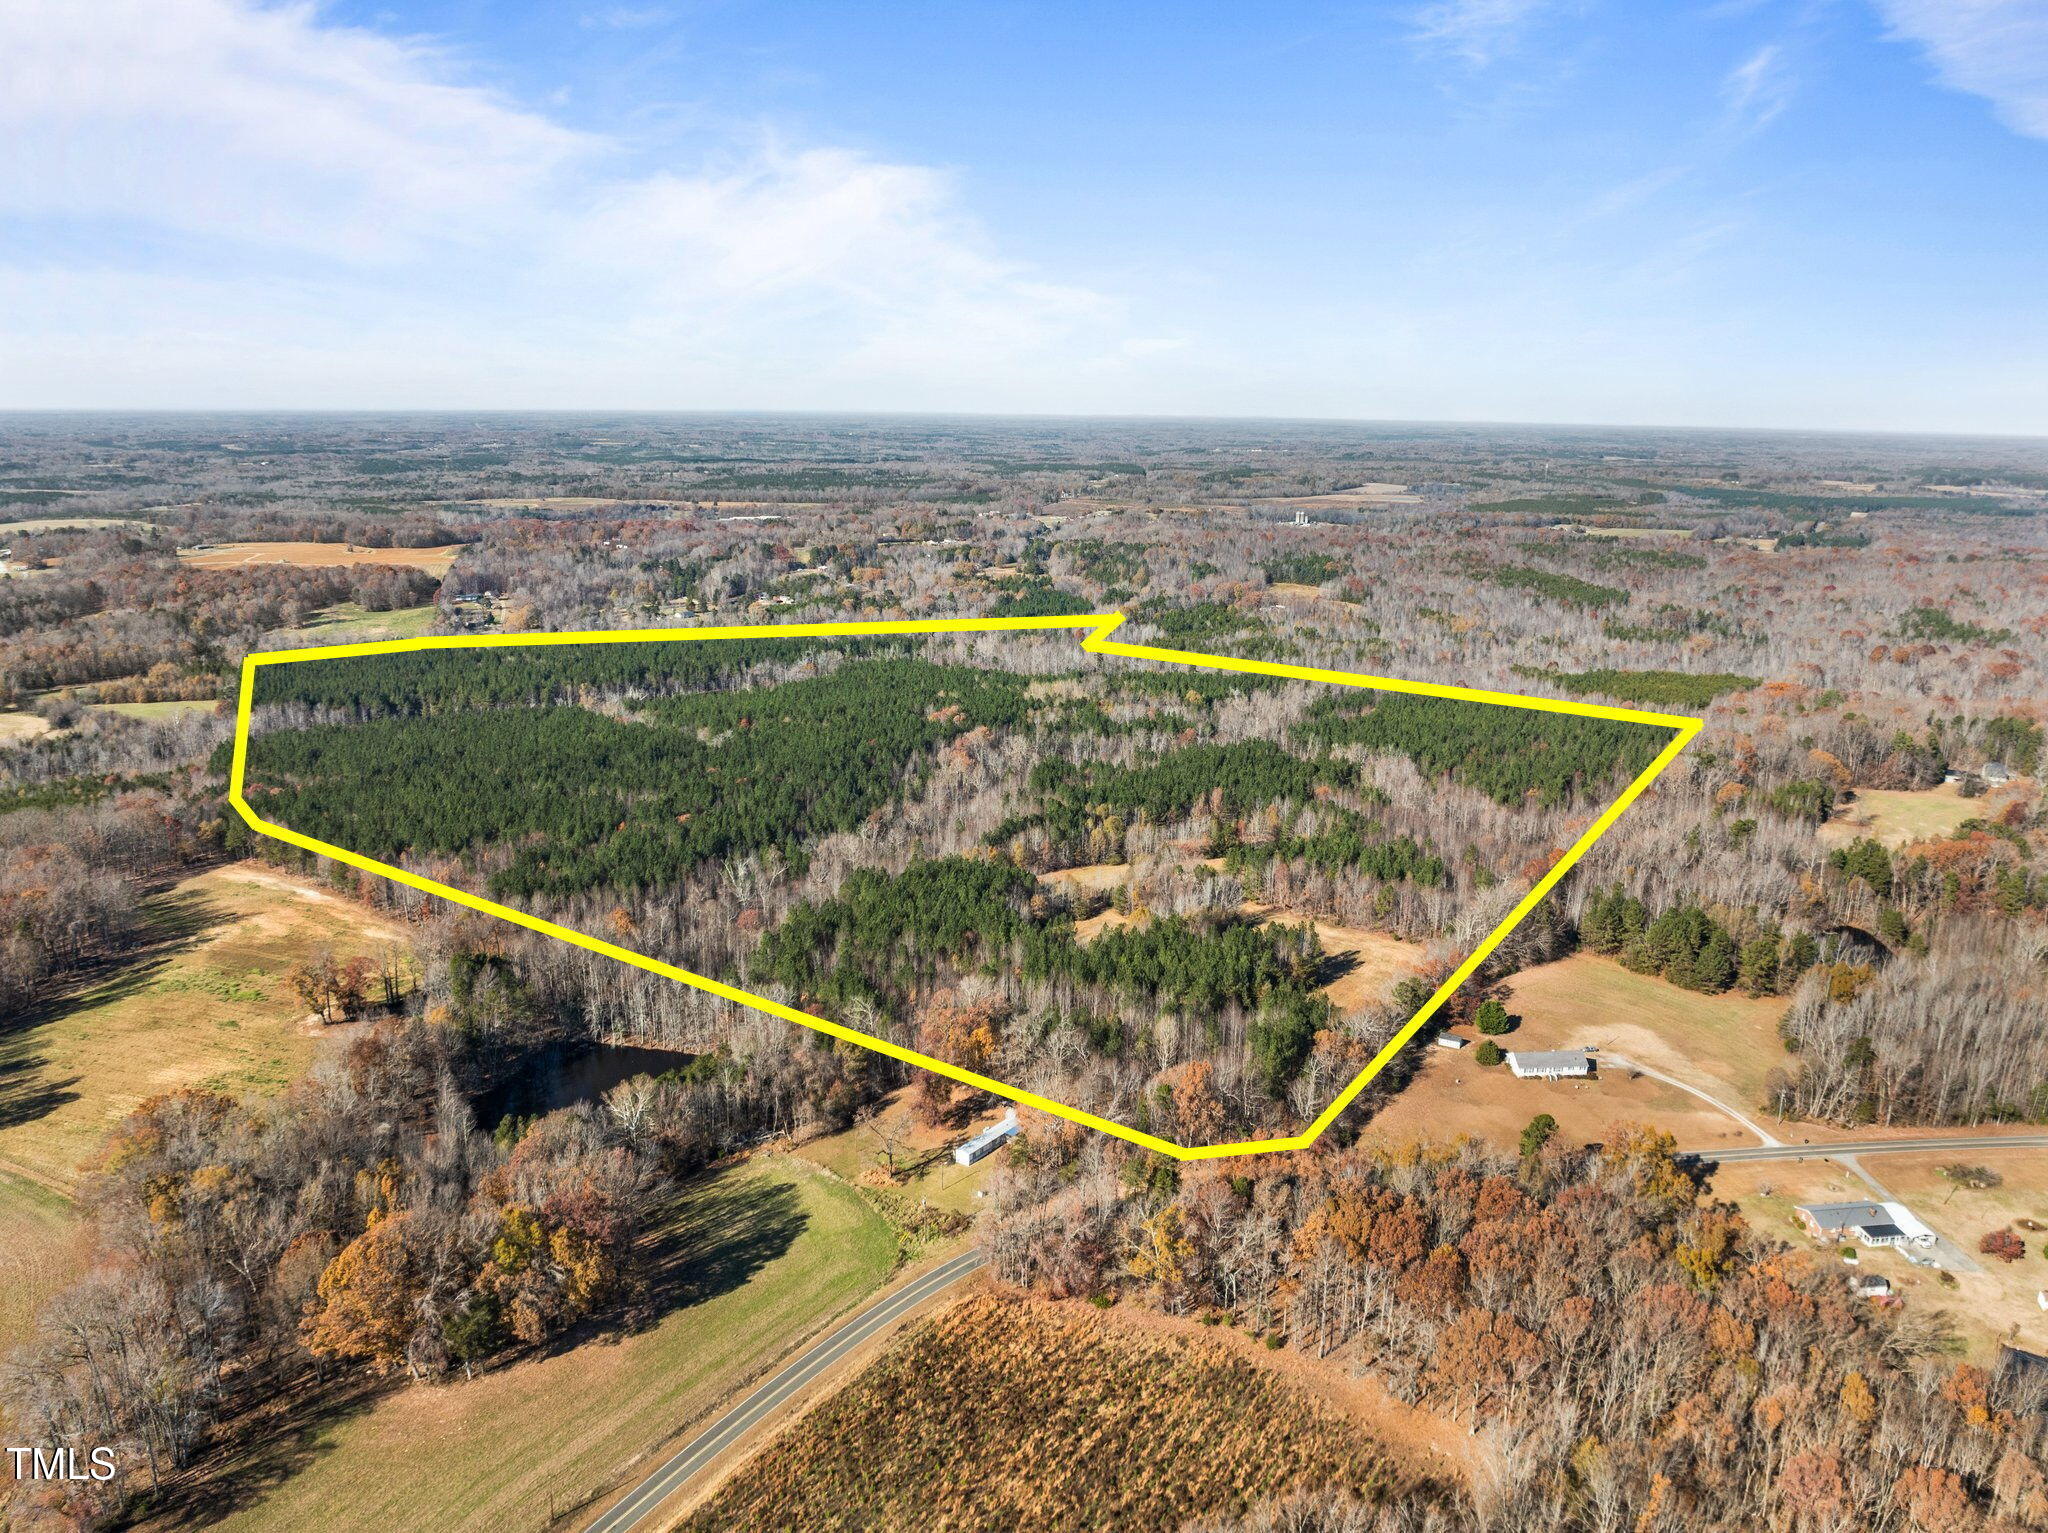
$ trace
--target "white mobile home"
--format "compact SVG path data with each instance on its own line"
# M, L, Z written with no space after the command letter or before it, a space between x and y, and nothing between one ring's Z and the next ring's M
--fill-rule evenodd
M955 1147L952 1154L957 1165L965 1167L973 1164L990 1153L1017 1133L1020 1126L1013 1108L999 1122Z

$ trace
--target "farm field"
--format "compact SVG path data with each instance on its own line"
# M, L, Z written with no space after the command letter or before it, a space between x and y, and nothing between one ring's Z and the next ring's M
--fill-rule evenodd
M0 1037L0 1168L66 1190L114 1123L151 1094L202 1085L233 1092L280 1090L306 1068L322 1041L300 1025L305 1009L287 990L282 977L295 961L326 948L343 957L376 952L402 935L394 924L319 890L246 863L191 877L145 903L143 935L132 960L96 977Z
M37 738L50 732L50 722L31 712L0 712L0 747L18 743Z
M359 564L415 567L435 576L445 575L466 545L454 544L433 548L374 548L338 543L281 541L234 543L180 550L179 560L199 568L225 568L267 564L287 564L308 567L339 567Z
M1891 849L1926 840L1950 836L1963 821L1992 814L1994 794L1970 800L1961 796L1959 785L1945 784L1930 789L1907 791L1862 789L1817 831L1823 841L1831 845L1844 844L1859 838L1874 838Z
M325 610L304 626L290 631L293 637L309 639L319 644L366 642L424 636L431 631L438 615L438 608L432 603L383 611L372 611L354 603L342 603Z
M87 705L89 710L148 720L168 718L185 713L216 711L218 704L212 699L146 702L119 702Z
M227 1533L268 1533L284 1527L386 1533L395 1528L539 1529L631 1477L656 1448L726 1402L743 1384L886 1280L897 1255L893 1234L853 1191L786 1157L766 1156L709 1175L689 1187L670 1222L651 1236L661 1253L654 1284L659 1315L646 1329L509 1365L471 1381L395 1392L237 1465L251 1499L215 1526Z
M67 1199L38 1183L0 1171L0 1355L25 1338L37 1309L50 1296L73 1280L84 1269L83 1237Z
M1030 1533L1056 1529L1171 1528L1300 1486L1339 1484L1371 1496L1413 1481L1345 1415L1273 1371L1254 1366L1218 1339L1126 1331L1081 1308L986 1294L968 1299L910 1331L873 1364L763 1449L678 1526L693 1533L740 1528L864 1529L1001 1528Z
M2037 1294L2048 1287L2048 1260L2043 1260L2045 1234L2018 1227L2021 1217L2048 1225L2048 1151L2017 1149L1883 1155L1862 1160L1863 1170L1931 1227L1963 1249L1984 1271L1957 1274L1952 1288L1930 1269L1912 1266L1896 1251L1858 1248L1859 1262L1851 1271L1885 1276L1905 1303L1945 1314L1970 1360L1988 1366L2006 1341L2034 1353L2048 1352L2048 1314L2038 1305ZM1861 1200L1875 1196L1868 1183L1833 1161L1740 1163L1720 1167L1713 1177L1712 1192L1736 1203L1755 1228L1832 1261L1833 1246L1816 1246L1798 1225L1793 1210L1798 1203ZM1989 1230L2010 1225L2026 1244L2026 1256L2011 1264L1978 1253L1978 1240ZM2002 1186L1982 1190L1960 1187L1940 1175L1940 1166L1958 1162L1988 1168L2002 1178Z

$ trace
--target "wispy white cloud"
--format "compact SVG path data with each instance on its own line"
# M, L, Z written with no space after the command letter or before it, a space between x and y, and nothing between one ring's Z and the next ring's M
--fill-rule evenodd
M1551 0L1435 0L1413 14L1412 37L1425 48L1454 56L1474 67L1484 67L1519 45L1530 23L1551 6Z
M583 13L578 20L583 27L619 30L637 30L658 26L670 19L670 13L660 6L634 6L620 5Z
M918 384L943 399L952 379L1058 367L1091 353L1116 358L1126 338L1115 301L993 249L946 172L830 145L788 144L758 130L730 133L720 147L648 173L646 149L578 130L478 83L436 46L328 23L310 6L271 8L241 0L15 0L0 14L0 262L0 340L9 380L49 391L11 404L50 403L72 382L110 398L160 398L153 386L121 382L185 370L194 401L261 400L236 382L289 373L363 382L368 397L412 397L461 373L474 391L551 401L558 379L617 400L788 400L790 380ZM297 402L349 402L348 389Z
M1943 85L1984 98L2011 129L2030 137L2048 139L2048 7L2039 0L1875 0L1894 37L1917 43L1925 50Z
M1724 77L1722 89L1724 120L1729 129L1745 134L1762 128L1784 111L1793 97L1795 84L1784 47L1774 42L1758 47Z

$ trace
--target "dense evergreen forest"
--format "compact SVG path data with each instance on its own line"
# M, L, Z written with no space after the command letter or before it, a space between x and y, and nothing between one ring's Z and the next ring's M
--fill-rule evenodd
M901 794L925 750L970 728L1020 723L1025 713L1021 681L1003 673L896 657L851 662L826 675L743 692L712 692L642 700L627 721L577 707L475 708L265 734L252 741L249 790L266 815L303 832L389 861L413 852L456 853L487 845L517 844L512 864L492 879L493 893L513 896L646 887L680 878L705 860L774 848L796 866L815 837L854 826ZM574 666L557 663L528 680L534 685L574 686ZM446 697L426 689L354 695ZM480 674L457 669L458 685Z
M1516 665L1514 674L1550 682L1573 695L1601 695L1623 702L1665 707L1705 708L1721 695L1758 686L1760 678L1733 673L1696 673L1662 670L1627 670L1603 668L1577 672L1560 672Z
M1404 753L1429 775L1444 776L1510 805L1533 795L1546 806L1567 804L1576 792L1601 790L1619 776L1641 773L1668 741L1668 732L1654 727L1502 705L1363 691L1327 699L1313 705L1301 737L1320 745L1355 745Z

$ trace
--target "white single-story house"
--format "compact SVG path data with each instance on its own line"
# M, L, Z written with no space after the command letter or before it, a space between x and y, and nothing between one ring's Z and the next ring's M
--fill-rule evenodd
M1863 1202L1799 1206L1794 1210L1811 1238L1837 1242L1852 1236L1867 1247L1932 1246L1936 1235L1903 1205L1895 1202Z
M1453 1050L1461 1050L1468 1047L1468 1040L1451 1034L1446 1033L1437 1035L1434 1041L1437 1047Z
M952 1153L954 1161L960 1166L970 1166L990 1153L1017 1133L1020 1126L1013 1108L999 1122L955 1147Z
M1590 1077L1593 1073L1592 1058L1582 1050L1559 1051L1510 1051L1505 1056L1512 1073L1519 1078L1553 1079L1572 1077Z

